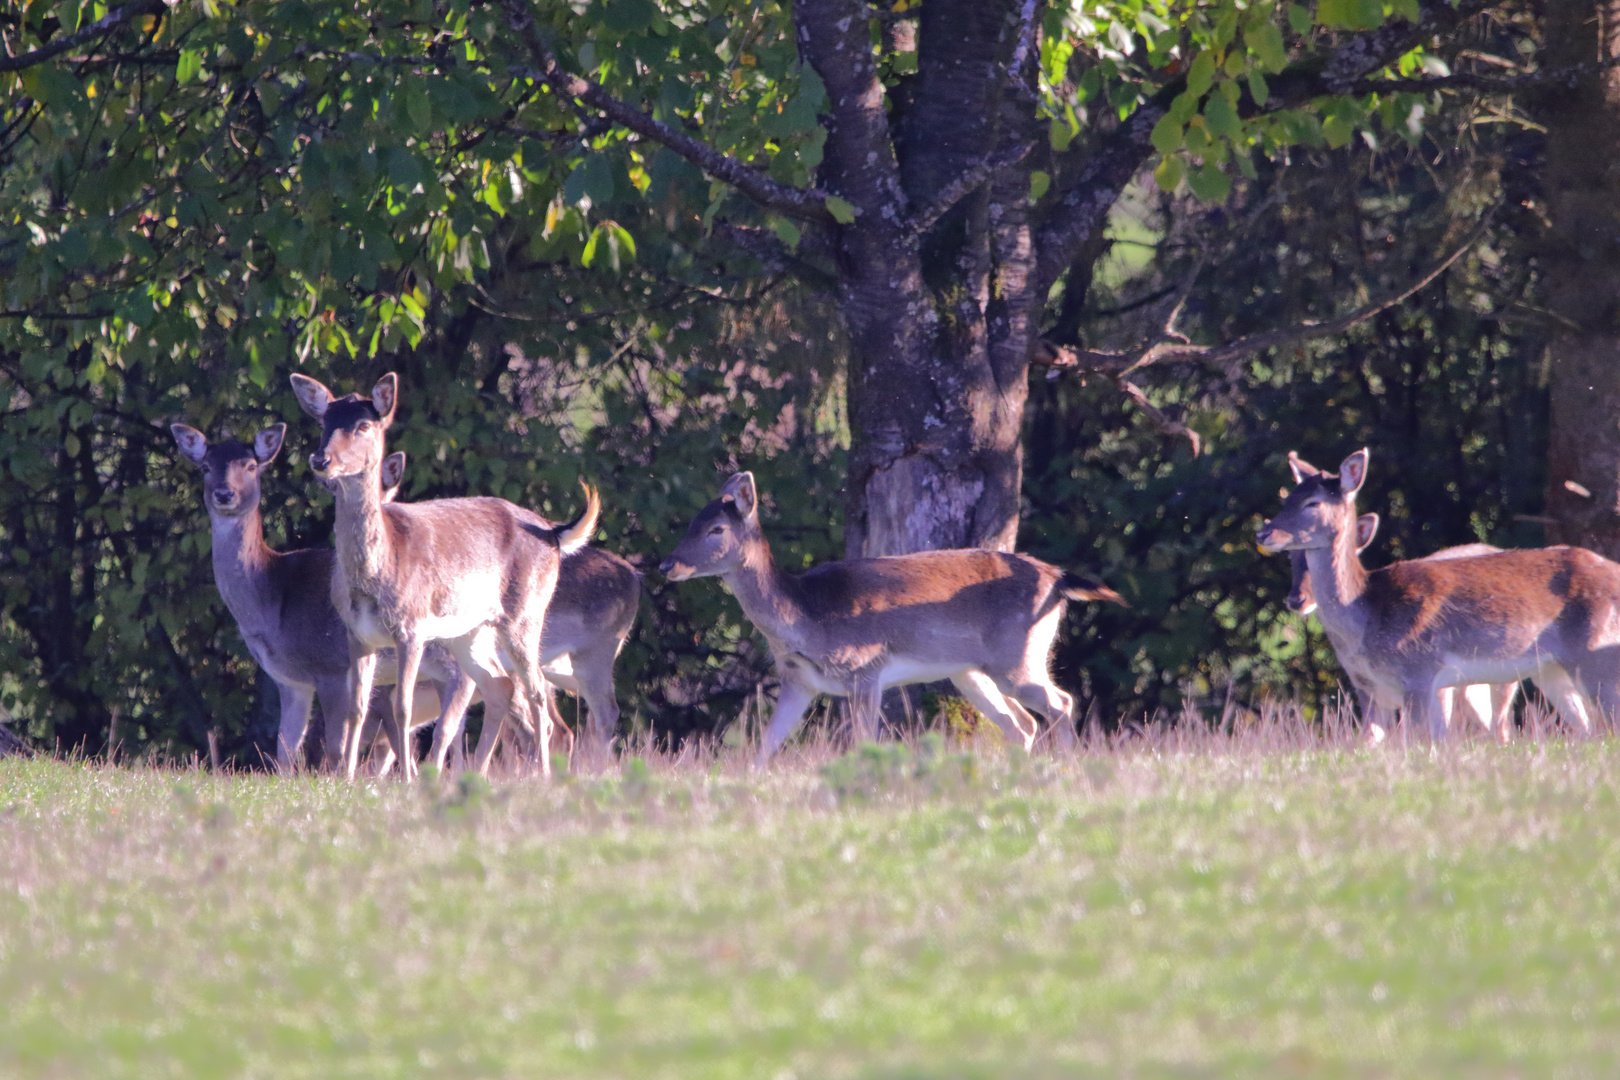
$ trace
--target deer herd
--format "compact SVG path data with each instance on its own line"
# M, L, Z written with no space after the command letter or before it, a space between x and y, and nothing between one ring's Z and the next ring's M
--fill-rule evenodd
M353 777L369 744L374 768L415 775L414 730L430 721L436 726L428 758L437 768L461 767L464 713L481 698L486 718L470 766L486 773L498 748L518 767L550 774L556 734L603 752L619 723L612 669L640 607L641 576L626 560L591 545L602 504L588 485L579 516L562 524L492 496L399 502L406 457L385 447L400 395L397 377L389 373L366 395L337 396L312 377L291 376L296 399L322 429L310 469L336 500L334 547L276 552L264 540L259 477L284 444L285 423L258 432L251 443L217 442L183 423L171 426L181 454L201 470L216 584L252 655L280 691L277 767L293 769L317 698L325 723L324 765ZM1368 572L1358 558L1377 530L1377 514L1357 515L1355 499L1366 477L1368 452L1360 449L1329 474L1289 455L1296 485L1258 536L1262 551L1289 553L1294 569L1288 608L1317 615L1355 690L1372 743L1384 739L1397 715L1437 740L1465 713L1508 740L1519 681L1531 678L1564 720L1589 731L1595 718L1620 716L1620 566L1578 547L1509 551L1473 544ZM1049 677L1049 657L1068 600L1125 602L1105 584L1022 555L974 549L831 562L797 575L778 568L761 527L755 478L745 471L729 478L660 568L670 582L718 575L768 642L781 689L758 752L762 765L789 739L819 694L848 699L856 737L876 737L882 692L892 686L947 680L1012 741L1029 750L1044 733L1061 747L1075 740L1075 701ZM589 714L577 741L557 710L553 687L580 695Z

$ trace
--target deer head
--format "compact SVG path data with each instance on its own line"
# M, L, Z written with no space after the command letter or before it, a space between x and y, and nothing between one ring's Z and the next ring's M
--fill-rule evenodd
M1278 514L1259 528L1257 541L1264 552L1273 553L1289 550L1307 550L1333 547L1339 536L1347 531L1354 537L1356 526L1355 496L1365 481L1369 452L1364 448L1344 458L1337 475L1315 470L1292 454L1289 459L1299 483L1286 498Z
M750 471L733 474L723 485L721 495L706 505L693 520L681 542L659 568L673 582L699 577L723 575L741 567L748 543L759 536L757 493L754 479Z
M374 387L370 399L355 393L336 398L317 380L298 374L291 376L293 389L304 411L323 425L320 448L310 459L311 467L320 478L333 480L366 474L373 468L380 469L384 455L385 433L394 416L398 398L398 376L392 372L382 377Z
M203 475L204 505L210 515L218 517L238 517L257 507L261 498L259 470L276 456L284 440L286 424L278 424L257 433L251 446L235 440L229 440L210 446L202 432L178 422L170 427L182 455L199 467Z

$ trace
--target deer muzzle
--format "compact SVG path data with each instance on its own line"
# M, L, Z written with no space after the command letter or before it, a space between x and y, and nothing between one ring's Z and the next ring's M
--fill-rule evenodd
M672 581L680 581L689 578L692 572L692 568L679 562L674 555L662 561L660 565L660 571L668 579Z

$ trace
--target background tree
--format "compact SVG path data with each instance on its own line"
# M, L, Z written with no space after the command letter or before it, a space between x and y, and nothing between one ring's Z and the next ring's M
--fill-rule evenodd
M960 543L1010 544L1023 490L1028 551L1103 570L1133 595L1132 612L1072 618L1061 664L1101 717L1332 685L1318 642L1272 610L1282 568L1247 553L1252 514L1268 509L1290 446L1332 462L1350 440L1422 459L1426 468L1375 473L1393 552L1480 538L1519 541L1539 508L1545 435L1539 373L1537 146L1524 147L1515 84L1476 87L1506 56L1541 74L1537 15L1465 4L1163 5L923 4L607 3L523 6L445 2L344 9L283 3L8 6L0 23L0 382L5 390L0 497L0 695L36 738L99 749L115 711L131 746L200 748L211 725L244 760L255 760L253 671L211 586L193 476L175 465L164 425L181 418L216 435L293 417L292 447L268 491L275 543L326 543L330 504L308 485L285 374L301 368L344 387L403 372L409 496L493 492L566 516L582 471L612 492L607 541L650 566L728 467L747 463L776 497L768 512L786 561ZM658 582L621 671L626 710L672 734L714 730L748 711L765 664L753 637L718 589L664 590ZM1366 316L1342 346L1309 338L1343 312ZM1459 252L1435 285L1395 308L1374 302L1402 295Z

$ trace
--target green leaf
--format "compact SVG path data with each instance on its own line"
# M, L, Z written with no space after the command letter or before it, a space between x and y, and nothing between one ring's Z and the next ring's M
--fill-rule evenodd
M414 86L406 91L405 103L408 116L419 132L425 133L431 129L433 118L432 103L423 87Z
M1187 92L1195 97L1202 97L1212 86L1216 70L1214 53L1206 49L1193 60L1187 75Z
M1183 144L1183 125L1173 114L1166 114L1154 126L1150 135L1151 144L1162 154L1168 155L1180 149Z
M1212 135L1229 138L1240 130L1241 123L1235 110L1225 97L1220 95L1213 95L1206 104L1204 112L1206 123Z
M1375 29L1383 22L1382 0L1319 0L1316 12L1316 21L1326 27L1338 29L1361 30Z
M182 85L190 82L197 78L201 73L203 65L203 55L201 51L195 50L182 50L179 55L176 66L176 81Z
M1219 166L1211 163L1187 175L1189 189L1203 202L1219 204L1224 203L1230 194L1231 188L1230 180Z
M839 224L847 225L854 223L856 216L856 211L852 204L837 195L828 195L825 200L825 204L828 211Z
M563 195L565 203L578 206L587 197L593 207L602 207L612 200L614 192L612 165L605 154L593 153L585 157L573 170L564 185Z
M1185 174L1185 163L1179 155L1171 155L1165 157L1154 171L1153 175L1155 181L1161 190L1168 192L1173 192Z
M1280 29L1274 23L1266 22L1245 30L1245 41L1266 71L1273 73L1281 72L1288 64L1288 55Z
M1290 26L1296 34L1304 36L1310 31L1312 24L1312 18L1308 8L1296 3L1290 3L1287 10L1287 16Z
M603 24L608 28L621 34L640 33L645 31L649 28L657 11L649 0L609 0L603 6Z
M1392 14L1402 18L1414 24L1421 20L1421 11L1418 0L1393 0L1391 7Z
M791 250L796 249L802 234L798 226L790 220L783 218L773 218L771 222L773 230L780 241Z
M1030 183L1029 201L1033 204L1038 202L1050 188L1052 178L1049 172L1039 170L1035 170L1031 172Z
M1258 70L1251 70L1248 77L1248 83L1251 96L1257 106L1264 106L1269 97L1269 87L1263 74Z

